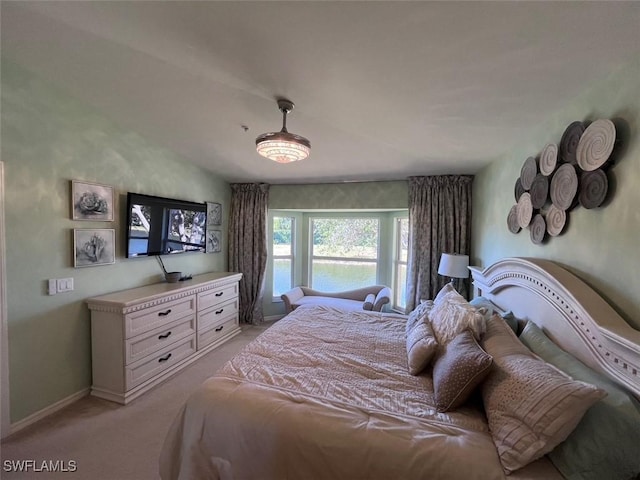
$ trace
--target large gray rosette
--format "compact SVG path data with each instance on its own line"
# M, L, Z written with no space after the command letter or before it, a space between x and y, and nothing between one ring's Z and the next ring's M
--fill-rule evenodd
M107 213L108 209L107 201L98 194L93 192L84 192L81 196L76 204L76 208L84 215L95 215Z

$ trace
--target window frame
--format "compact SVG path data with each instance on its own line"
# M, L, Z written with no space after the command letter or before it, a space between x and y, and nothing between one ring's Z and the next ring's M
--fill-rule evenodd
M407 230L409 227L409 221L408 216L393 216L393 232L394 236L393 253L392 280L392 284L393 298L391 304L391 309L402 313L406 313L406 303L404 306L398 303L399 296L401 292L399 278L399 266L404 265L405 267L405 272L407 272L408 266L408 255L409 245L407 245L407 260L402 260L401 252L402 238L402 227L401 225L403 221L407 221ZM406 284L406 275L405 277L405 286ZM406 234L409 235L408 229Z
M285 212L274 212L270 215L269 230L269 237L270 239L269 246L271 261L271 286L272 302L282 302L280 295L276 295L274 291L275 285L275 260L284 259L290 259L290 289L294 287L295 283L296 252L297 234L296 223L297 225L297 219L295 215L292 215ZM276 255L273 248L274 246L274 223L276 218L289 218L291 221L291 246L289 255Z

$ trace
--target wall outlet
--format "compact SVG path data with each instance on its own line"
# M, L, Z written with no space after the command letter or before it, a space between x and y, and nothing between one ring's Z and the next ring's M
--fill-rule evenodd
M73 278L65 278L61 279L57 279L57 285L56 285L58 293L70 291L74 290Z

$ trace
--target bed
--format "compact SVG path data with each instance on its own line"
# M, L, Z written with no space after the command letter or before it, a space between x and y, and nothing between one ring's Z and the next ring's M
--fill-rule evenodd
M434 407L434 385L430 368L417 375L408 374L406 340L407 316L375 312L347 312L321 305L297 308L263 333L192 394L170 427L160 456L160 471L162 479L421 479L549 479L564 478L546 455L512 472L505 469L503 456L490 428L479 387L462 406L442 412ZM522 322L533 322L559 346L635 398L640 396L640 333L629 326L596 292L574 275L551 261L510 257L482 270L471 267L475 294L495 306L496 314L509 311Z

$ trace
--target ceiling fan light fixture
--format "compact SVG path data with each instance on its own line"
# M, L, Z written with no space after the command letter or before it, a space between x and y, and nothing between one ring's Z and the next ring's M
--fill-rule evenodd
M290 163L296 161L303 160L309 156L311 147L309 140L299 135L293 134L288 132L286 126L286 116L294 107L293 102L285 99L278 99L278 106L283 115L283 126L281 131L262 134L256 138L256 150L262 156L278 163Z

